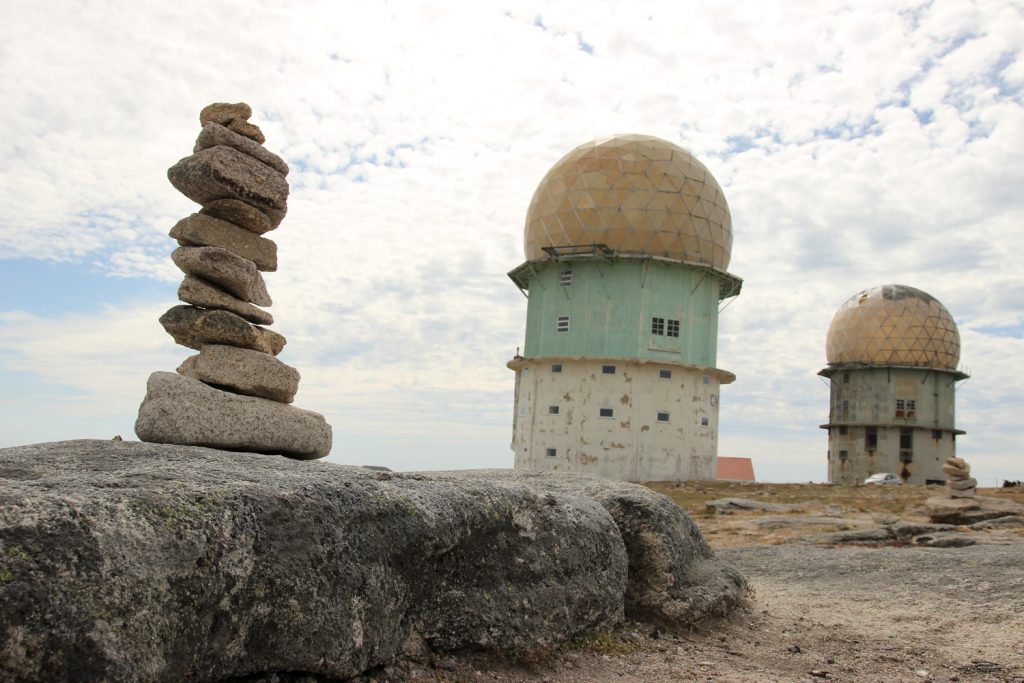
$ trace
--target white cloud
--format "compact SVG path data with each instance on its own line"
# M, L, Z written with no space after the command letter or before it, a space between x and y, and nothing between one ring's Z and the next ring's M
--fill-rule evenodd
M395 4L189 2L159 7L136 3L8 3L0 33L0 126L0 256L45 259L114 275L176 280L167 229L196 208L166 183L165 169L192 149L200 108L210 101L249 101L272 149L292 164L290 213L278 232L281 271L268 275L278 330L290 339L284 358L304 373L298 404L327 414L335 426L341 459L398 463L428 467L509 464L512 375L503 365L522 341L526 302L504 274L522 260L522 221L536 183L563 153L592 138L618 132L644 132L679 142L702 158L723 185L734 213L735 243L731 270L745 279L744 293L722 314L719 364L739 376L723 393L721 452L789 464L758 471L824 472L826 391L815 374L824 362L824 334L835 308L857 290L893 280L923 288L944 302L960 323L974 376L962 389L962 452L1023 479L1013 451L1022 399L999 382L1022 373L1019 345L1024 303L1016 257L1024 216L1022 17L1020 6L996 0L958 3L859 3L611 3L597 7L563 2ZM181 355L155 322L174 301L65 315L0 294L0 373L15 378L25 392L10 423L0 426L0 446L54 430L54 400L68 387L58 413L71 430L85 413L110 425L131 424L149 371L172 369Z

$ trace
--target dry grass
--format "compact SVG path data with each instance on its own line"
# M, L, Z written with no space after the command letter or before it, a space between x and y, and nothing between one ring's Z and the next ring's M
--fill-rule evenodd
M910 522L927 522L923 512L923 502L930 497L944 494L943 486L906 485L898 486L837 486L826 484L752 484L721 482L682 482L678 483L647 483L648 487L669 497L689 513L698 523L704 535L714 548L756 544L771 545L785 542L793 538L866 526L878 526L880 521L897 519ZM787 512L742 511L727 515L715 514L707 509L706 502L722 498L740 498L764 502L796 505L800 508ZM978 495L1008 499L1024 504L1024 488L979 488ZM834 523L823 523L822 517L834 519Z

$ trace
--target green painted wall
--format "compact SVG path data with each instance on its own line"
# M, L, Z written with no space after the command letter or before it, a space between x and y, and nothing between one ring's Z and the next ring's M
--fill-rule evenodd
M717 323L720 281L703 270L685 265L638 259L578 260L542 263L530 277L525 352L526 357L563 356L619 357L679 362L715 368L717 348ZM651 320L654 316L680 321L680 337L651 334ZM570 317L568 332L557 332L558 316ZM560 273L572 270L572 285L560 285Z

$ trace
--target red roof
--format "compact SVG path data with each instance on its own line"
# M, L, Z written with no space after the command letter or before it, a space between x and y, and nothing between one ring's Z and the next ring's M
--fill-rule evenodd
M751 458L744 458L719 456L717 459L717 472L716 479L726 481L755 482L754 471Z

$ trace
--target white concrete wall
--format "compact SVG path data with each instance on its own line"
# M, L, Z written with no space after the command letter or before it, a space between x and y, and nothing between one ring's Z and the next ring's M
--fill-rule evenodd
M731 379L731 375L712 369L620 359L546 359L515 360L508 365L516 371L515 413L512 444L517 469L587 472L613 479L631 481L713 480L716 473L719 378ZM615 365L616 373L609 375L602 372L603 365ZM669 422L658 422L657 412L669 412ZM611 418L599 416L602 407L614 411ZM670 370L671 379L659 378L659 370ZM553 363L562 365L561 373L552 372ZM558 406L558 414L550 414L549 407ZM546 455L549 448L555 448L555 456Z
M912 428L913 437L912 461L900 462L900 427L877 427L877 448L873 450L866 449L865 426L846 426L846 434L842 434L842 428L834 425L830 428L828 462L829 482L847 485L860 484L873 473L890 472L901 476L910 484L924 484L928 481L946 481L946 476L941 469L947 459L955 456L955 440L953 431L922 428ZM846 459L842 457L842 451L846 451Z
M830 483L856 484L875 473L890 472L900 475L907 483L922 484L928 481L946 481L941 468L947 458L955 456L955 385L957 377L954 373L920 368L891 367L840 369L828 372L831 383L830 396L828 467ZM900 429L912 429L912 444L909 463L901 460ZM877 429L877 445L873 450L867 447L866 430L870 427ZM897 415L897 399L904 400L904 416ZM914 414L907 413L908 401L914 401Z

